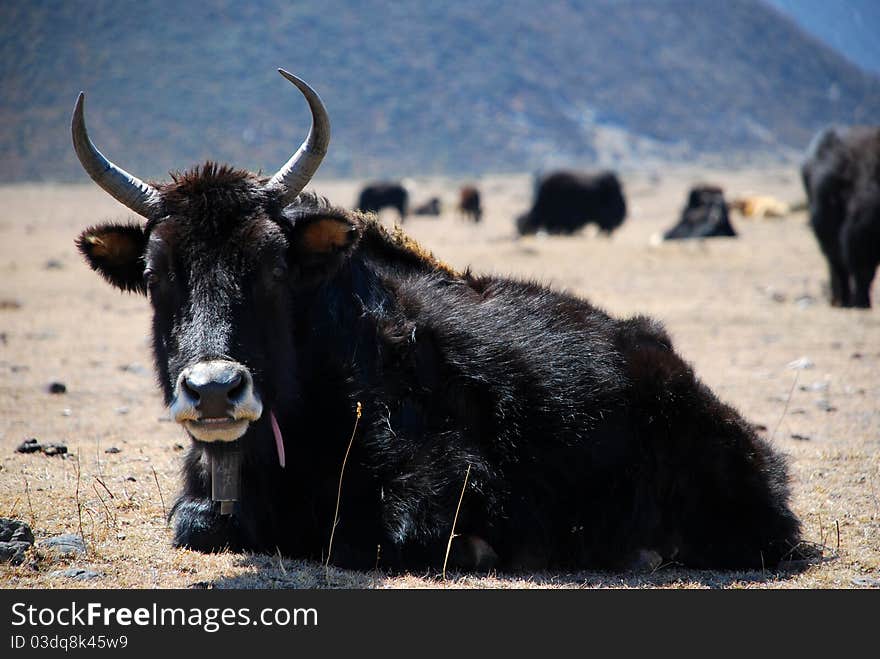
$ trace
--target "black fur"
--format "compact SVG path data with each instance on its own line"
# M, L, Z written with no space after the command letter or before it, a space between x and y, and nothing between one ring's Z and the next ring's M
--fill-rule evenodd
M375 182L364 187L358 198L357 211L378 213L382 208L394 208L398 211L401 223L405 221L408 213L409 193L402 184L394 182Z
M575 233L591 222L597 224L601 232L610 235L626 218L626 204L620 181L613 172L603 171L592 173L560 170L549 174L536 181L534 202L531 209L516 220L517 231L523 235L532 234L543 229L549 233L568 234Z
M222 354L249 367L266 411L239 441L243 457L241 498L233 516L221 516L210 500L209 452L217 449L194 441L185 462L183 492L174 507L175 544L206 551L228 548L316 559L327 558L343 457L356 427L344 475L331 561L343 566L396 568L441 568L463 484L468 475L450 561L460 568L537 569L551 567L626 568L645 549L688 566L722 568L773 566L799 543L799 523L789 508L785 461L731 408L718 400L674 351L661 325L642 316L618 321L579 298L532 283L455 272L400 234L390 235L375 221L306 195L283 211L248 174L221 176L206 167L164 188L169 215L148 226L147 267L158 276L149 290L154 311L154 352L167 400L181 369L197 360ZM333 254L304 254L303 226L322 221L347 222L353 239ZM287 467L280 468L267 415L273 409L285 438ZM198 214L181 214L192 203L199 207Z
M820 247L828 262L830 276L831 302L833 306L870 308L870 287L880 260L880 127L861 127L839 128L830 127L823 130L814 138L802 167L802 178L809 203L810 221Z
M678 223L664 233L663 240L716 237L735 237L736 233L729 220L728 206L726 202L721 188L711 185L699 185L692 188L689 193L687 202L681 213Z

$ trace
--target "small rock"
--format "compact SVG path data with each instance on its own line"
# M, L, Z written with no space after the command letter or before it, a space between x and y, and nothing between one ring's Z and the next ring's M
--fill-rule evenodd
M72 415L72 410L69 408L64 408L61 412L62 416L68 417Z
M0 542L0 562L7 562L13 565L21 565L24 561L27 550L32 546L30 543L18 541L6 542Z
M108 454L117 454L121 452L121 449L117 447L110 447L104 450L104 452Z
M36 438L31 438L26 440L17 447L16 450L17 453L33 453L38 452L42 450L42 446Z
M814 367L815 363L808 357L805 356L791 362L787 366L788 368L797 370L810 369Z
M0 299L0 310L16 310L21 308L22 304L18 300L5 298L7 299Z
M47 389L50 394L63 394L67 392L67 386L62 382L58 381L54 381L48 385Z
M856 577L851 580L852 585L863 587L880 588L880 578L876 577L866 576L861 577Z
M45 263L44 268L48 270L57 269L63 269L63 265L62 262L56 259L50 259Z
M7 542L24 542L28 544L33 544L34 540L34 536L29 526L25 523L21 521L8 518L0 518L0 541Z
M827 391L829 387L829 383L826 381L818 381L807 385L802 385L798 388L802 391L811 391L815 392L820 391Z
M862 359L863 357L862 353L856 352L854 353L852 353L850 357L852 359Z
M816 406L820 409L826 412L831 413L836 412L837 408L830 404L830 402L826 399L820 399L816 401Z
M792 439L794 439L800 441L809 441L810 437L808 436L796 433L794 433L790 435Z
M49 573L49 577L63 578L67 578L75 580L82 581L99 578L103 575L93 571L80 568L70 568L63 570L56 570Z
M129 476L125 478L126 481L135 482L137 482L135 477L131 476Z
M798 296L795 300L796 306L802 309L807 308L813 306L816 302L816 298L807 294Z
M39 543L39 547L53 552L60 556L80 556L85 554L87 550L86 546L83 540L79 535L73 534L65 534L48 538L43 540Z
M57 443L51 443L43 446L42 450L44 454L48 456L63 455L67 453L68 449L65 445Z
M132 373L138 375L149 375L149 370L142 365L138 363L133 363L129 364L126 364L119 367L120 371Z
M184 448L183 444L177 443L175 443L173 447L173 450L177 451L181 451L184 450L185 446Z
M122 415L128 414L129 410L129 408L125 406L121 406L116 408L116 413Z

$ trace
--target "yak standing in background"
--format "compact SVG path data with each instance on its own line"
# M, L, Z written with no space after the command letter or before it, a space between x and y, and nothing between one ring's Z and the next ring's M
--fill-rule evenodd
M405 222L408 212L409 194L404 185L398 182L375 182L365 186L358 197L357 210L364 212L378 213L385 208L393 208L397 210L401 224Z
M723 190L716 185L695 185L689 192L687 202L681 213L678 223L663 234L663 240L717 237L733 237L737 235L730 221L728 207L724 197Z
M880 127L830 127L820 131L812 141L801 169L803 183L808 199L810 223L829 267L832 306L869 308L871 285L880 260Z
M790 509L786 462L733 408L720 401L677 353L661 324L641 316L616 320L584 300L534 283L457 271L437 260L400 231L389 234L374 217L336 207L304 190L327 150L330 127L322 101L304 81L281 71L307 97L313 116L311 131L297 153L272 178L209 163L152 186L109 162L88 139L80 96L73 117L74 145L83 167L102 188L147 220L142 224L104 224L83 230L77 244L91 267L117 288L147 296L153 312L152 341L158 377L172 416L193 439L185 461L183 490L173 507L174 545L205 551L269 552L310 559L327 558L332 529L335 538L329 558L336 565L373 569L380 549L381 565L396 569L440 569L451 537L450 564L463 569L654 568L664 561L700 568L766 568L794 555L800 541L800 524ZM240 456L238 491L232 501L217 496L215 464L231 451ZM348 456L336 518L338 487L344 457Z
M481 203L481 196L479 190L473 185L462 186L459 192L459 196L458 211L463 218L469 219L475 223L480 223L483 211Z
M531 210L517 218L517 231L524 236L541 230L558 234L573 234L589 223L595 223L603 234L611 234L626 218L626 204L621 185L615 173L608 171L589 173L562 170L548 174L537 183L534 201Z

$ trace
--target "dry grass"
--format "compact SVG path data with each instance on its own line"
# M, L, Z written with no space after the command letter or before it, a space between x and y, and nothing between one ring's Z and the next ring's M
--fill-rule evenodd
M487 211L483 224L474 227L447 211L440 219L418 218L407 223L407 231L452 267L529 276L581 293L616 315L647 313L665 322L679 350L720 397L738 407L750 421L764 426L774 445L791 457L794 508L804 523L806 540L825 546L828 560L801 571L725 573L686 571L669 566L643 576L598 573L471 576L451 574L445 582L436 574L389 577L379 572L353 573L274 556L230 554L204 555L172 548L164 508L179 486L183 432L168 421L155 386L148 347L149 316L145 300L111 290L82 264L73 247L74 236L89 223L128 216L125 210L92 186L12 186L0 188L0 471L0 513L30 522L38 539L66 532L83 534L90 552L76 561L61 561L36 548L24 566L0 565L0 586L11 588L94 587L144 588L155 587L558 588L581 587L646 588L850 588L858 577L880 578L880 376L880 313L830 309L824 298L825 266L801 212L785 220L736 223L740 239L651 246L648 237L672 223L691 183L709 179L724 185L731 196L753 190L796 202L801 196L795 169L713 172L671 169L658 173L636 172L624 176L631 216L611 240L594 237L512 239L512 218L527 206L532 184L527 176L488 177L479 182ZM14 448L27 437L68 444L69 458L16 454ZM413 196L414 203L436 194L452 209L457 181L421 179ZM353 181L325 181L314 186L343 206L353 202L359 185ZM84 583L48 576L66 562L101 573L102 578ZM67 383L67 394L50 395L45 386L56 379ZM807 356L813 367L793 372L787 365Z

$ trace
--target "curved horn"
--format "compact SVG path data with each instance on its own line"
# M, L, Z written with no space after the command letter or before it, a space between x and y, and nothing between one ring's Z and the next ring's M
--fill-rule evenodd
M81 91L78 97L72 119L71 127L74 148L81 164L92 179L102 188L120 202L139 215L150 218L156 215L161 205L161 194L156 188L142 181L106 159L90 140L85 126L83 110L84 95Z
M284 205L290 204L309 182L326 154L330 136L330 126L328 114L320 98L314 90L301 79L280 68L279 73L298 88L302 92L309 104L312 116L312 124L307 137L297 151L289 160L267 183L267 188L276 188L282 190L281 199Z

